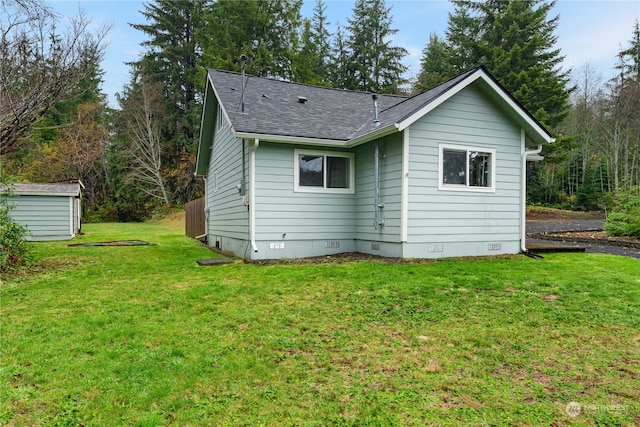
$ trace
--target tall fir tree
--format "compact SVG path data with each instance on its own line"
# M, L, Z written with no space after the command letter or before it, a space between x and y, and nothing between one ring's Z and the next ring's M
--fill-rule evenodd
M251 74L264 77L272 77L293 80L296 57L299 46L302 0L271 0L267 1L255 0L236 1L232 0L217 0L208 10L205 16L205 24L200 37L203 49L203 57L207 67L240 72L240 55L246 55L249 60L246 71Z
M311 21L310 35L312 43L315 47L316 56L316 60L313 65L313 69L316 75L318 75L323 83L328 84L330 80L330 75L329 64L331 57L331 35L328 29L330 23L327 18L326 13L326 3L322 0L316 0Z
M337 88L346 88L349 86L350 64L350 57L344 33L342 26L338 22L334 38L334 42L331 49L331 57L329 61L329 81L331 86Z
M630 46L626 49L622 50L618 55L621 59L624 65L623 72L626 78L640 82L640 22L636 20L633 27L632 34L632 38L629 42Z
M401 77L407 68L400 62L408 53L405 48L393 46L391 38L398 30L392 28L392 21L391 8L387 8L384 0L356 0L353 9L353 16L348 19L348 36L346 40L346 47L350 55L346 67L348 86L342 88L383 93L394 93L402 82Z
M569 71L563 71L560 67L563 57L555 46L558 37L554 34L558 24L558 16L548 18L556 1L546 2L539 0L452 0L455 6L454 11L449 17L446 39L451 55L448 63L432 61L429 56L432 52L426 48L423 64L440 64L442 69L423 69L422 73L443 74L444 80L475 66L484 65L510 93L524 105L536 118L549 127L556 127L569 112L569 97L572 90L569 86Z
M450 63L450 58L451 54L449 45L446 41L441 39L437 34L432 33L428 43L423 50L423 55L421 61L421 70L416 83L416 91L420 92L431 88L447 80L451 76L455 74Z
M330 85L331 36L327 28L329 24L326 14L326 6L323 0L317 0L313 10L313 15L311 19L304 19L299 52L294 63L294 78L296 82L326 86Z
M328 85L328 78L322 77L328 73L326 67L321 67L322 60L317 50L317 46L313 39L312 24L309 19L303 19L303 29L301 37L301 47L295 58L293 65L293 69L294 81L305 84L320 85Z

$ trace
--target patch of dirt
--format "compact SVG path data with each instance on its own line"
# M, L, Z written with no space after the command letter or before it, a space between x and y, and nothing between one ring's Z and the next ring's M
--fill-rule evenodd
M407 261L400 258L389 258L356 252L350 252L337 254L336 255L289 259L251 260L245 260L246 263L261 265L285 265L289 264L294 265L323 264L341 264L359 262L372 262L374 261L395 264Z
M380 256L356 252L351 252L347 253L342 253L329 256L323 256L302 258L286 259L252 260L243 260L243 262L258 265L298 265L321 264L339 264L363 262L376 262L388 264L425 264L436 263L443 260L439 258L429 259L428 258L422 259L384 257ZM505 259L520 256L518 255L497 255L493 256L461 257L456 258L461 260L470 259L468 260L487 259Z
M66 260L58 259L45 259L34 262L11 272L0 272L0 285L5 285L7 280L12 280L17 281L31 277L41 273L64 270L74 268L82 265L82 261L75 259Z
M604 212L594 211L596 212L589 212L573 211L540 207L528 207L526 217L527 220L542 221L546 220L550 221L571 220L576 220L599 219L604 220L605 216Z

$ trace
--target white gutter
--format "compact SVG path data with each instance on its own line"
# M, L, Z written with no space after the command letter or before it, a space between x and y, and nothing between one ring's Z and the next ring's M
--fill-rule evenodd
M250 195L249 204L249 237L253 251L258 252L257 245L255 239L256 232L255 231L255 160L255 152L259 145L259 139L255 138L250 146L249 153L249 169L250 167L249 176Z
M238 139L261 139L271 142L295 144L300 144L326 147L347 148L352 148L361 144L398 132L398 124L394 123L380 128L374 131L350 140L344 140L324 139L308 137L301 137L284 135L266 134L247 132L239 132L232 129L234 137Z
M342 140L324 139L305 137L300 137L283 135L267 134L248 132L239 132L232 129L233 135L236 139L247 139L249 140L253 139L258 140L260 139L280 143L302 144L324 146L345 147L348 141Z
M525 145L526 134L523 128L521 130L521 144L522 148L521 171L522 176L521 177L521 251L525 253L527 252L525 238L526 240L526 170L527 156L539 154L544 146L540 145L534 150L526 150Z

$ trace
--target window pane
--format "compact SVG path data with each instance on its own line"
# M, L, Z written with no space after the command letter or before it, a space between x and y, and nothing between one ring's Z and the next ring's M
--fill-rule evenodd
M469 186L486 187L491 187L491 157L490 153L486 153L474 151L469 151Z
M327 156L327 188L349 188L349 159L342 157L333 157Z
M457 184L466 185L466 151L443 149L443 184Z
M315 155L307 155L299 154L299 185L302 186L323 187L323 169L324 157Z

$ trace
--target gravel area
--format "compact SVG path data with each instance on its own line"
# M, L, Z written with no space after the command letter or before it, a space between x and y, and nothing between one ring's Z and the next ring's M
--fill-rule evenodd
M579 246L586 247L586 253L601 253L631 257L640 259L640 245L637 243L628 243L622 240L593 239L593 242L588 239L575 237L570 234L564 234L553 236L549 236L545 238L545 234L592 231L601 231L604 227L604 220L600 219L564 219L555 218L544 220L531 220L527 221L527 242L531 243L551 245L555 244L565 246Z

